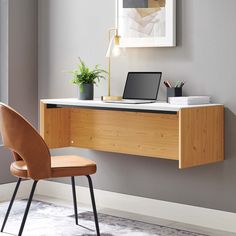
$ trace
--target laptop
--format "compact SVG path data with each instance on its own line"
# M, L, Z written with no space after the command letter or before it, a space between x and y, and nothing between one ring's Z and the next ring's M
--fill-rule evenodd
M105 101L103 102L112 103L116 103L135 104L140 104L151 103L156 102L160 85L161 78L162 76L162 72L129 72L127 76L127 78L123 95L123 99L119 101Z

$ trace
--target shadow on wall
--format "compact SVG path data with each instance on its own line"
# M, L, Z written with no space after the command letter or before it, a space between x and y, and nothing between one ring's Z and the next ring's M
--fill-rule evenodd
M225 108L225 158L226 160L231 159L236 159L236 116L229 108Z

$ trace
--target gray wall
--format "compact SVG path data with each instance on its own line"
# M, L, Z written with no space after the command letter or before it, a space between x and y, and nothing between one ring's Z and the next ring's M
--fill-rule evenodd
M53 153L71 153L80 154L95 160L98 165L98 172L94 177L95 187L100 189L157 199L229 211L236 212L236 147L235 143L236 137L236 95L235 91L236 83L235 57L236 53L236 31L235 27L236 17L235 11L236 7L236 0L207 0L203 1L193 0L177 0L177 40L178 46L174 48L129 49L126 56L112 60L112 94L122 94L127 71L162 71L165 79L172 81L185 80L186 84L184 91L186 95L212 95L213 102L226 104L225 120L226 126L225 136L226 160L222 163L183 170L178 170L177 162L165 160L148 158L75 149L54 150ZM76 97L76 90L70 82L69 77L64 71L72 68L77 61L76 57L80 56L90 65L98 64L106 65L107 29L114 25L115 11L115 0L91 1L65 0L39 0L39 98ZM102 83L100 87L95 89L98 97L106 92L106 83ZM162 85L159 98L164 98L165 89ZM84 180L78 180L79 184L84 185ZM68 182L64 178L63 182Z
M1 21L0 28L0 76L0 97L1 101L7 102L8 98L8 82L7 84L8 78L8 1L6 0L0 0L0 23Z
M37 0L0 0L1 4L3 4L5 9L4 14L9 15L4 18L4 38L9 39L4 51L5 52L4 65L1 69L1 78L4 82L4 87L0 87L4 90L3 102L8 100L8 103L26 117L33 125L37 126L38 98L37 62L37 43L38 39L37 30L37 22L38 18L37 13ZM14 181L14 178L10 176L9 171L10 162L12 161L12 157L9 151L8 151L0 145L0 183L5 183Z

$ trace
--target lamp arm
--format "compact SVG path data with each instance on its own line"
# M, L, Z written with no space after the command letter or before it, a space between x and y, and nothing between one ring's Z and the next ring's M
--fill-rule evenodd
M108 30L109 42L109 46L107 51L106 56L108 59L108 96L110 96L111 92L110 93L111 89L111 61L112 45L114 40L115 45L119 44L119 42L118 29L116 28L111 28ZM114 32L115 34L112 38L112 34Z
M112 95L111 94L110 89L111 91L111 51L112 45L114 38L114 36L112 40L111 38L111 35L114 31L116 35L118 32L119 31L115 28L111 28L108 30L109 44L109 45L106 56L108 59L108 96Z

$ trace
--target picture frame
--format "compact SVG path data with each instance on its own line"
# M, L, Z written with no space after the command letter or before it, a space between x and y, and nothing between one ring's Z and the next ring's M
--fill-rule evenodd
M120 37L120 46L123 47L176 47L176 0L117 0L117 26Z

